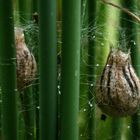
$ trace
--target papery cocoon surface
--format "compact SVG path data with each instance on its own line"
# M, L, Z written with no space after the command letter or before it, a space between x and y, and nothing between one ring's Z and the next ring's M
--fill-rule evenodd
M111 49L105 66L101 75L100 81L99 79L97 83L96 100L98 105L103 112L111 116L119 116L121 117L134 114L138 110L140 102L140 83L139 79L136 74L132 66L130 56L130 52L126 53L125 53L118 49Z

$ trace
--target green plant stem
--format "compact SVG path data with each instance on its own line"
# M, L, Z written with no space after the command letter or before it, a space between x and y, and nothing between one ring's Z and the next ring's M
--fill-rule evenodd
M91 29L95 26L96 10L96 1L94 0L89 0L88 3L88 66L89 64L88 71L88 76L89 74L88 81L89 86L88 93L88 103L89 101L87 114L88 126L88 139L91 140L96 139L96 111L95 113L96 108L95 104L95 100L93 100L93 97L95 97L95 89L96 87L92 85L95 85L96 81L95 77L96 73L95 69L96 63L95 55L96 53L95 40L91 39L94 34L95 36L95 30L91 31Z
M20 24L23 24L23 26L26 22L27 24L27 21L31 19L31 7L32 5L31 4L32 0L18 0L18 2L19 6L18 4L19 16Z
M57 51L56 43L57 45L56 38L56 0L41 0L43 1L39 1L39 13L40 17L39 28L39 35L40 45L39 52L39 56L40 66L39 64L40 70L40 97L40 139L43 140L56 140L56 132L57 108L56 109L57 102L57 98L56 90L57 90L56 86L57 80L56 81L57 75L56 77L57 71L57 62L56 64L57 56Z
M138 76L140 76L139 63L140 65L140 55L138 51L139 51L139 47L137 37L138 27L136 23L134 22L133 21L133 17L132 17L129 15L123 12L122 13L122 19L123 19L121 23L122 26L125 30L125 36L126 36L125 40L126 42L129 41L126 45L127 48L131 48L131 53L132 63ZM140 114L139 110L137 113L132 116L132 129L131 127L132 133L132 139L140 139L140 119L139 112ZM136 0L132 1L131 0L128 4L127 0L124 0L122 3L123 7L127 8L128 9L132 12L133 12L136 7L137 3L137 1ZM128 20L125 20L126 19Z
M38 12L38 0L32 0L32 11L33 13Z
M34 102L35 106L35 127L34 131L35 129L35 134L36 140L39 140L39 121L40 123L39 118L39 85L38 87L39 80L36 80L35 83L36 84L38 85L34 86L33 87L32 91L33 89L33 97L34 95L33 101L36 101Z
M122 118L113 118L112 121L112 140L121 140L122 132L122 121L123 123Z
M34 117L34 110L33 101L33 97L31 89L31 87L27 87L29 88L26 88L24 92L20 93L20 95L22 106L21 104L22 108L24 121L25 128L25 132L24 137L26 140L34 140L34 120L35 122Z
M87 36L88 30L85 31L84 29L87 28L88 21L87 20L88 16L86 15L88 14L87 9L88 11L87 1L85 0L81 0L81 50L80 67L80 83L86 83L87 81L87 75L83 75L86 73L87 73L87 65L85 65L85 61L86 63L88 58L87 54L88 52L88 46L87 48L88 42L88 34ZM88 85L86 84L80 84L80 97L84 97L83 98L79 98L79 104L80 108L79 117L79 130L80 140L85 140L85 136L86 134L85 130L89 131L88 130L84 128L87 128L87 122L88 124L87 115L87 111L83 111L88 109L85 108L87 108L88 92ZM84 62L83 60L84 58Z
M63 22L62 29L62 71L61 76L62 74L61 84L61 88L62 92L60 104L61 104L61 140L78 140L78 122L79 102L79 89L80 61L80 4L81 6L80 0L63 0L62 3L62 24Z
M15 50L14 33L14 29L13 10L12 0L4 1L6 0L1 0L0 3L0 20L1 18L0 27L0 72L0 87L2 95L2 130L3 138L1 139L8 140L17 140L17 122L16 103L16 59Z

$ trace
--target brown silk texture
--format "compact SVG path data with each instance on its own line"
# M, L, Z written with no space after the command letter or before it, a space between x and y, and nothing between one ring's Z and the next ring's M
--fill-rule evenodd
M116 49L111 49L105 66L100 79L98 82L99 87L98 85L96 96L97 103L101 110L105 113L111 116L118 116L122 117L134 114L138 109L140 102L140 83L138 78L132 66L130 57L130 53L125 53L120 50Z

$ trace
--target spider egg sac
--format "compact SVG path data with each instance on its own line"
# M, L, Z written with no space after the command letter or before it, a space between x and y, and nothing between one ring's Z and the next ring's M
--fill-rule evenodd
M137 112L138 109L140 104L140 82L132 66L130 57L130 53L125 53L118 49L111 49L105 66L101 75L101 76L100 80L96 83L98 83L98 87L96 93L96 100L99 107L102 111L110 116L123 117L130 115L132 115Z
M24 33L23 29L19 27L15 27L15 36L16 52L17 68L17 87L19 91L22 91L23 90L30 85L35 78L36 73L37 69L37 66L35 58L31 52L29 50L25 42Z

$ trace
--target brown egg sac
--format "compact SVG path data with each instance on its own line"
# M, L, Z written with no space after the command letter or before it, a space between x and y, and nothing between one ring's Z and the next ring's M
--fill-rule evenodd
M97 103L100 109L105 113L111 116L120 117L129 116L127 115L132 115L137 112L138 109L140 104L140 82L132 66L130 58L130 53L125 53L118 49L112 49L109 54L108 58L100 79L97 86L98 86L96 96Z
M30 85L33 80L34 80L37 69L37 67L35 59L33 55L29 50L27 47L26 43L25 42L24 34L23 29L19 27L15 27L15 37L16 51L17 67L17 87L19 91L23 90L28 86Z

